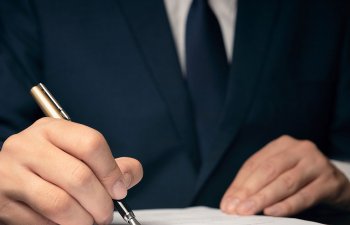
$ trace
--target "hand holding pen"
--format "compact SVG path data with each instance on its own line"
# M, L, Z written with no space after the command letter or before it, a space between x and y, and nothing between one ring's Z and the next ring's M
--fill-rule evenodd
M21 132L8 138L5 142L0 153L0 223L33 225L42 224L107 224L111 222L114 208L112 199L123 199L126 195L127 189L139 182L142 176L142 168L138 161L130 158L124 158L114 159L106 141L100 133L86 126L61 119L43 118Z
M71 120L67 113L63 109L57 101L47 89L47 88L41 83L31 89L31 93L34 98L42 110L47 116L58 119L64 119L70 121ZM124 202L120 201L116 201L114 204L114 210L117 210L125 221L131 225L137 225L140 223L136 219L134 214ZM112 188L111 195L118 199L118 195L124 195L124 192L130 183L130 179L126 182L124 177L116 182ZM101 139L105 139L102 136ZM103 182L103 180L100 181Z

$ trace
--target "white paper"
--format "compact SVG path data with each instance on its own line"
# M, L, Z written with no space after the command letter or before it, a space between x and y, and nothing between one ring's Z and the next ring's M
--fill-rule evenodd
M265 216L239 216L227 215L223 213L219 210L205 207L190 207L192 208L178 209L167 209L145 210L135 210L134 212L139 222L143 225L321 225L318 223L306 221L290 218L271 217ZM114 212L114 216L113 225L125 225L126 223L121 219L120 215L116 212Z

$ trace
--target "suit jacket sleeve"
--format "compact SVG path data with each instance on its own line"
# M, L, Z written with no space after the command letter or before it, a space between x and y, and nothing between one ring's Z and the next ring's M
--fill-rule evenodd
M5 0L0 2L0 88L1 92L0 97L0 148L6 138L11 135L18 132L31 124L40 115L40 111L35 104L29 93L30 87L36 83L41 72L41 63L39 59L41 50L40 51L38 36L39 31L36 25L35 16L31 8L29 1L19 0Z

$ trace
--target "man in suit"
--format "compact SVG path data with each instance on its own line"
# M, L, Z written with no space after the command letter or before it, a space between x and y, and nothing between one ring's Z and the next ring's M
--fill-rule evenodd
M0 154L0 221L6 224L104 224L111 220L112 200L125 197L128 189L138 183L142 176L141 160L145 174L143 181L129 192L128 201L133 208L184 207L194 205L204 205L221 208L224 212L245 215L260 213L275 216L290 216L321 203L346 210L350 209L350 181L339 168L339 161L350 161L350 64L349 2L339 0L335 1L242 0L208 1L118 0L102 1L90 0L64 0L58 1L36 0L0 0L1 33L0 54L0 131L2 146ZM30 87L41 81L49 88L76 123L46 118L40 119L43 115L28 93ZM129 156L133 158L114 158L118 156Z

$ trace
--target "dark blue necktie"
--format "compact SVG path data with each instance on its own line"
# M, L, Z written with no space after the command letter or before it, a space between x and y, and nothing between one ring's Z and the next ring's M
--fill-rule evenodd
M208 151L212 143L213 137L219 121L219 115L222 110L226 92L226 87L229 67L223 41L220 27L216 18L208 3L208 0L194 0L189 11L186 28L186 73L189 90L192 100L196 123L199 146L202 152Z

